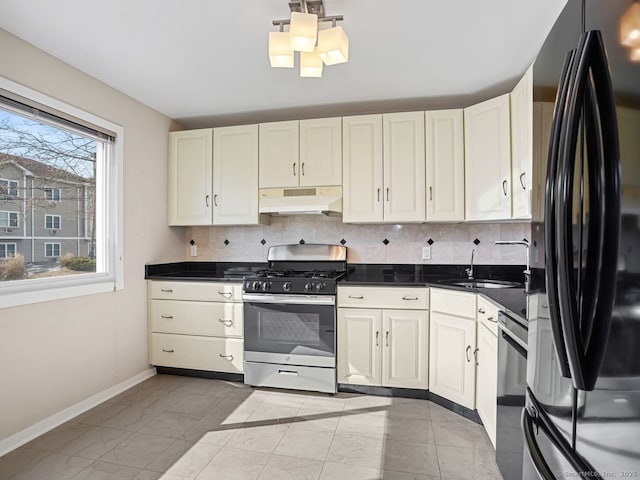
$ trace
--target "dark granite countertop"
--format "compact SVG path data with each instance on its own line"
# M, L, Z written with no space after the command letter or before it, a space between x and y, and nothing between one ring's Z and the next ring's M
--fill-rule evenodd
M149 264L145 265L145 279L158 280L204 281L219 282L241 282L244 277L253 274L255 271L267 268L267 263L252 262L192 262L187 261L181 262L158 264Z
M426 286L479 293L504 307L508 313L526 319L526 295L523 288L516 287L499 289L473 288L454 286L446 282L466 279L465 265L379 264L349 264L348 276L338 283L341 285L400 286ZM205 281L218 282L241 282L244 276L252 275L256 271L268 267L267 263L253 262L186 262L145 265L145 279L157 280ZM524 266L518 265L475 265L474 270L474 278L521 282L523 278L522 273Z

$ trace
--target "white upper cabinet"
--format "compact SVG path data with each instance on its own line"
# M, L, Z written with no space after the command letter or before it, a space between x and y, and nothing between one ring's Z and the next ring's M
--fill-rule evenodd
M464 176L464 135L463 112L462 108L452 110L427 111L425 116L426 126L426 183L427 187L426 220L430 222L458 222L464 220L465 181Z
M295 187L299 186L300 165L299 158L299 121L286 121L282 122L265 123L259 125L259 188Z
M185 225L210 225L212 221L212 128L186 131L174 132L169 133L168 192L168 224L172 226Z
M213 220L213 225L254 224L259 224L258 203L258 125L244 125L218 128L213 129L213 203L214 207Z
M382 200L383 178L382 127L382 114L371 115L343 117L343 222L348 223L362 222L374 223L383 221L383 204Z
M466 108L464 112L465 148L465 187L466 221L511 219L511 181L510 102L509 93Z
M544 213L545 190L549 143L554 110L554 102L534 102L533 109L533 169L532 180L534 184L532 199L532 220L540 222L544 220Z
M530 219L532 215L532 179L533 157L533 78L532 67L530 67L510 95L511 121L511 148L512 170L511 175L512 197L512 217L519 219Z
M300 186L342 186L342 117L303 120L299 121L300 161L300 169L299 182Z
M384 211L384 222L425 222L425 135L424 112L401 113L383 114L383 143Z

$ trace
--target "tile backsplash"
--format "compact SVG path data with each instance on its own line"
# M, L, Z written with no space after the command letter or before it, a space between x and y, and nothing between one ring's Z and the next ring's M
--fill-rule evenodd
M525 249L520 246L494 246L494 240L515 240L530 239L530 223L426 224L397 224L365 225L344 224L340 217L292 216L287 217L272 217L270 225L246 226L187 227L185 233L185 259L191 261L238 261L257 262L266 261L268 246L303 242L338 244L342 242L348 247L348 263L381 263L468 264L475 239L480 241L476 248L475 264L525 264ZM431 239L431 259L422 261L422 248L429 245ZM194 239L198 250L198 257L190 257L189 241Z

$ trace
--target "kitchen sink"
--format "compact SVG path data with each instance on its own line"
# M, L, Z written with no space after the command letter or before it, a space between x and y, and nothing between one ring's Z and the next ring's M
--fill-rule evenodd
M503 288L509 288L522 287L521 283L509 281L504 281L485 279L474 279L470 280L459 280L443 282L449 285L470 288L492 288L496 289Z

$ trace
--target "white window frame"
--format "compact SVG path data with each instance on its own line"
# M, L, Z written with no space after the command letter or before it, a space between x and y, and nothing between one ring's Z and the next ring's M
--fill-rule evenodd
M45 214L44 217L44 228L48 230L59 230L62 228L61 221L61 215L49 214ZM51 216L52 222L51 222L53 226L50 226L52 227L47 226L47 218ZM59 219L58 220L58 225L56 228L55 223L55 218Z
M57 202L61 201L62 197L62 189L58 187L44 187L43 189L45 196L45 200L53 202ZM51 198L48 198L48 193L51 192ZM58 196L57 200L55 197L56 197L55 193L57 191Z
M6 213L7 215L7 225L1 225L0 223L0 228L19 228L20 226L20 212L14 211L4 210L0 210L0 213ZM14 215L16 219L16 223L15 225L11 225L11 216Z
M107 146L111 163L99 166L98 177L105 181L96 184L96 192L105 213L97 226L97 238L104 239L103 256L96 260L104 266L104 272L92 272L68 276L0 282L0 308L36 303L93 294L111 292L124 289L123 238L123 178L124 130L121 126L26 87L0 76L0 88L70 117L113 133L116 141Z
M9 246L13 246L13 255L10 256L13 257L17 252L17 243L7 242L0 242L0 259L10 258L7 253L7 247ZM1 250L5 250L2 253ZM1 255L3 254L4 256Z
M18 180L12 179L0 178L0 183L6 183L7 187L7 193L5 194L0 193L0 194L5 195L7 196L5 197L10 197L19 198L19 191L20 183ZM11 194L11 183L15 183L16 187L15 185L16 194L14 195Z
M45 242L44 247L44 254L45 258L57 258L61 256L61 243L59 242ZM52 253L54 253L53 251L55 246L57 246L58 254L48 255L47 253L47 249L48 245L52 247Z

